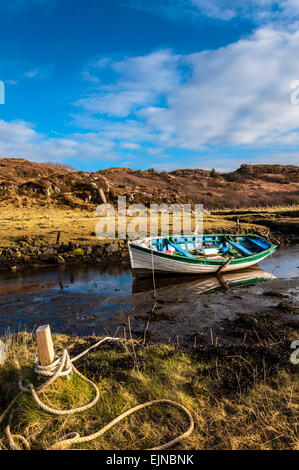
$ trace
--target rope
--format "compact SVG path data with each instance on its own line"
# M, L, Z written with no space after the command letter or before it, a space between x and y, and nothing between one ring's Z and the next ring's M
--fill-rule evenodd
M277 268L281 267L280 266L280 265L275 264L273 256L273 253L270 253L270 257L274 266L275 266L275 269L273 271Z
M187 431L174 439L160 446L152 448L145 450L161 450L166 449L170 447L185 437L190 435L194 428L194 422L191 413L181 404L171 400L163 399L153 400L136 406L123 413L108 424L98 431L88 436L80 437L79 434L72 438L59 441L50 447L49 450L61 450L74 444L87 442L97 438L102 435L115 425L126 417L141 409L160 403L165 403L173 405L183 410L188 417L189 421L189 427Z
M152 277L153 283L154 297L156 301L156 287L155 278L154 263L154 259L153 250L151 246L151 254L152 270Z
M78 371L73 363L101 344L106 341L118 341L122 342L121 338L106 337L71 359L66 348L61 355L55 357L54 362L47 366L43 366L37 361L34 369L37 374L42 376L49 377L47 381L36 388L31 382L24 385L22 379L19 382L20 391L4 411L0 417L0 425L4 418L10 411L8 422L5 429L6 435L11 449L18 450L15 440L19 440L22 443L26 450L30 450L30 445L27 439L20 435L13 435L10 429L14 410L13 406L22 393L31 393L34 400L39 407L50 414L61 415L69 415L81 412L93 407L99 399L99 390L96 384ZM94 388L95 392L95 396L92 401L80 407L67 410L61 410L52 408L44 404L37 395L43 391L57 380L58 377L63 377L68 376L73 372ZM134 407L126 411L95 433L81 437L77 432L67 434L64 439L60 440L52 445L46 450L60 450L68 448L72 445L91 441L101 436L120 421L139 410L159 403L170 404L182 410L188 418L189 424L187 431L170 441L160 446L146 450L162 450L170 447L191 434L194 428L194 421L192 416L188 409L181 404L172 400L164 399L157 400L152 400Z

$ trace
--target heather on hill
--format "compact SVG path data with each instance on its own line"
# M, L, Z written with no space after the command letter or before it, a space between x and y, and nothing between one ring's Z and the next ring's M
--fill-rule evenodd
M107 202L116 203L118 196L126 196L129 203L142 203L148 206L152 203L180 203L203 204L207 210L215 209L297 204L299 200L299 167L294 165L248 165L244 164L238 169L232 172L222 173L198 169L179 169L168 172L159 172L154 169L144 171L118 167L92 172L79 171L59 165L35 163L22 159L9 159L1 158L0 163L0 204L13 204L17 207L40 206L51 206L88 209L93 210L96 205Z

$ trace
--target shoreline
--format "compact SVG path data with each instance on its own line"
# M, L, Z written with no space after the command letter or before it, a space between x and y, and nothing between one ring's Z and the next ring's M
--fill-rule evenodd
M68 266L94 266L109 262L117 263L122 262L129 262L129 254L126 242L112 242L112 243L93 245L80 245L76 247L69 245L48 245L39 248L35 247L22 248L0 247L0 272L9 270L14 271L23 271L29 268L37 269ZM275 237L275 242L279 244L277 249L287 246L292 246L298 244L298 239L293 239L288 236L284 237Z
M60 266L79 266L96 265L107 262L114 262L129 261L129 257L127 241L113 241L108 243L102 243L90 245L73 243L57 245L58 244L51 244L38 247L34 246L18 247L0 247L0 271L9 270L18 271L30 268L36 268ZM279 247L291 246L298 243L298 239L291 234L271 234L269 238Z

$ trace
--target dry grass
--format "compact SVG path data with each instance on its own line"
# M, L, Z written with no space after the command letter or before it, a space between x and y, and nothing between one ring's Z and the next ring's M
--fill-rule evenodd
M35 207L27 208L16 208L9 206L5 208L1 208L0 223L0 244L3 246L14 246L21 239L25 237L30 241L34 241L36 245L43 244L55 244L57 231L61 231L61 237L60 241L68 243L70 241L88 244L98 242L94 234L96 224L98 220L94 213L87 210L47 208L43 207L39 208Z
M250 214L251 213L259 212L276 213L282 213L292 211L298 211L299 209L299 205L297 204L281 205L263 205L252 207L227 208L211 210L212 214L214 212L221 213L221 212L225 215L227 212L231 213L235 213L246 212Z
M94 432L131 407L151 399L166 398L181 402L191 411L195 421L195 432L180 444L180 449L264 449L298 449L298 383L294 374L283 370L267 381L256 383L248 392L220 395L216 393L211 375L202 373L211 369L212 363L206 360L195 360L191 353L179 351L168 345L136 347L134 355L131 347L125 348L110 344L102 347L77 364L79 370L98 383L101 396L97 405L89 411L67 417L50 415L37 408L30 395L23 395L19 401L12 422L13 433L25 435L33 449L46 448L68 433L76 430L83 436ZM99 439L86 444L82 447L92 449L143 449L159 445L173 438L187 427L186 417L173 407L159 405L139 412L120 423ZM10 342L8 358L5 366L0 369L0 412L17 391L16 383L20 374L36 382L32 369L36 348L32 335L20 333ZM92 393L89 386L74 375L70 380L60 379L41 397L43 401L61 409L82 405L91 399ZM72 357L71 347L84 349L84 339L55 335L56 351L67 346ZM1 425L0 446L8 448Z
M55 244L58 231L61 231L60 242L68 243L69 242L78 243L82 245L99 243L98 239L95 235L95 228L99 218L94 213L89 210L77 209L65 209L46 207L41 207L17 208L13 206L1 207L0 222L0 246L13 247L23 241L36 246L48 244ZM204 231L208 232L227 233L236 231L236 222L215 215L204 215ZM241 229L246 231L265 230L264 226L247 223L241 224ZM170 221L170 230L172 230L172 215ZM133 218L129 217L127 222L132 222ZM149 233L150 227L148 222L147 228ZM192 229L194 230L194 219Z

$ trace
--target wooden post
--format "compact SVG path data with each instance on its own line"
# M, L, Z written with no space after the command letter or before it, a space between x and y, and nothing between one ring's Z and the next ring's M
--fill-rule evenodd
M57 234L56 240L56 244L59 244L60 241L61 231L58 231Z
M44 325L39 327L36 331L36 335L39 355L40 363L42 366L46 366L50 364L54 361L55 355L51 334L50 325Z
M0 340L0 365L4 365L6 356L6 347L3 341Z

